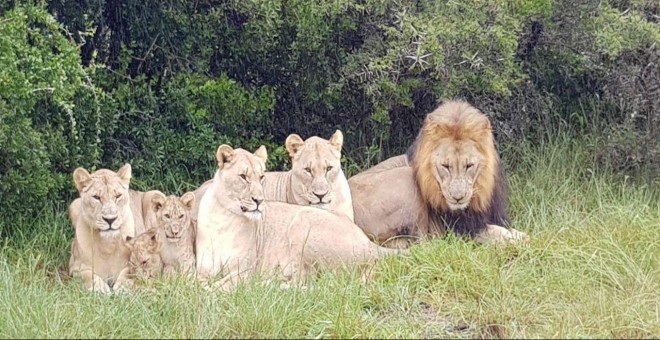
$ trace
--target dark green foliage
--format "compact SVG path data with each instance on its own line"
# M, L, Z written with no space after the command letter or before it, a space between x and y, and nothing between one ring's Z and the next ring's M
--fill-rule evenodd
M150 1L57 0L44 3L0 1L0 215L3 234L13 232L12 221L19 216L28 217L57 201L64 205L76 196L70 176L75 167L116 169L128 161L134 166L134 187L181 193L210 178L215 168L214 153L219 144L225 143L253 150L263 143L269 150L269 169L286 169L289 160L282 145L290 133L328 137L338 128L345 133L346 170L351 174L409 146L426 114L443 98L464 97L492 117L506 166L515 166L515 142L523 139L541 141L561 128L578 133L598 131L606 140L598 145L597 159L627 171L649 165L660 168L658 71L660 38L659 7L652 1L547 1L543 0L462 2L458 1L304 0Z
M87 74L81 65L77 47L63 33L58 22L41 7L28 6L15 8L1 17L0 34L0 198L0 219L11 221L18 216L32 216L41 209L51 205L49 201L56 200L71 187L68 173L70 169L83 161L92 166L100 161L102 130L99 122L104 95L87 79Z

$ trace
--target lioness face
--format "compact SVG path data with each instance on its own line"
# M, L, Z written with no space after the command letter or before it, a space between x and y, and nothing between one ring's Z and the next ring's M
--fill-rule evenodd
M105 169L98 170L91 174L83 168L77 168L73 174L73 179L82 200L82 209L81 213L89 220L95 221L94 227L100 231L102 236L106 237L119 235L118 231L125 222L122 216L122 209L128 208L129 200L129 194L128 190L131 176L131 166L126 164L116 172Z
M314 136L304 141L297 134L293 134L288 137L285 144L292 161L292 189L296 203L302 205L311 205L319 207L323 207L332 202L336 194L335 185L341 173L341 150L343 142L343 135L338 129L329 140Z
M158 237L156 228L152 228L145 232L134 238L130 237L130 236L126 238L126 245L131 251L129 262L129 269L136 277L144 279L155 277L159 274L162 269L162 263L159 252L161 247L161 243Z
M436 151L435 158L434 176L440 185L442 193L448 205L451 210L462 210L468 207L474 192L474 184L478 177L484 161L484 157L477 148L477 144L469 140L457 142L445 138L439 145Z
M193 192L188 192L180 198L174 195L166 197L160 193L156 193L152 199L152 208L155 212L159 228L163 229L167 242L178 242L184 234L185 236L191 227L191 212L195 198Z
M219 176L215 178L219 180L223 191L218 198L222 206L237 215L240 215L252 220L257 220L261 219L264 207L264 196L263 183L267 154L266 149L263 145L253 153L240 149L234 149L227 145L221 145L216 152L216 157L219 169Z

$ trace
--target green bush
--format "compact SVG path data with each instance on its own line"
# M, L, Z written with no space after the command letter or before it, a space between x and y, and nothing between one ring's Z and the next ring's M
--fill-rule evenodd
M117 119L110 124L116 126L112 136L106 139L103 162L118 167L124 162L130 161L134 170L134 184L139 188L145 189L154 187L167 191L176 191L180 183L160 183L164 177L175 178L195 186L211 177L216 168L215 153L219 145L223 143L253 151L262 144L266 144L273 162L279 163L283 156L283 149L278 143L274 143L269 132L269 117L275 102L273 90L266 86L251 92L225 76L214 79L197 75L175 77L157 92L150 83L141 79L125 84L117 83L111 94L118 104Z
M2 233L12 232L11 219L29 217L54 201L64 205L76 195L70 177L75 167L115 169L128 161L134 166L134 188L181 193L212 177L214 152L221 142L252 150L264 143L270 152L269 169L285 169L288 161L282 142L290 134L329 136L336 128L345 132L345 167L351 174L403 150L411 143L424 117L442 98L463 97L491 116L505 161L520 140L542 141L557 130L606 135L607 147L600 147L597 159L624 164L624 169L660 164L658 93L660 54L659 7L652 1L491 0L476 2L349 0L232 0L223 2L60 0L38 5L0 0L0 215L6 223Z
M93 164L100 160L100 126L86 123L95 120L77 107L83 101L93 101L104 95L88 81L86 72L80 62L78 46L67 38L59 23L43 8L32 6L18 6L3 15L0 20L0 101L0 195L0 218L7 222L6 230L0 230L3 234L12 231L10 222L19 216L31 216L39 210L51 205L49 201L59 199L65 187L70 186L70 178L67 173L73 165L85 158Z

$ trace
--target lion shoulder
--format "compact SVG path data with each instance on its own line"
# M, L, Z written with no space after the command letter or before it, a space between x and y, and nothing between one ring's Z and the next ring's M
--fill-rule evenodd
M146 231L157 226L157 220L154 212L151 208L152 200L155 195L164 194L158 190L151 190L146 192L129 189L130 201L130 207L135 223L136 235Z

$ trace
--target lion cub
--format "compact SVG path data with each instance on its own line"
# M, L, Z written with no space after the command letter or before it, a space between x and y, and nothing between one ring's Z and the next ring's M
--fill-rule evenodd
M192 217L191 211L195 201L195 197L192 192L188 192L180 198L174 195L166 196L160 192L154 195L151 202L152 208L156 216L158 233L162 244L160 251L160 255L164 266L163 271L166 276L172 276L180 271L191 275L195 265L195 257L194 246L196 222Z
M158 235L157 229L152 228L134 238L130 236L126 237L126 245L131 252L129 263L129 276L136 279L145 280L154 278L160 275L163 269L163 263L160 255L161 245Z

